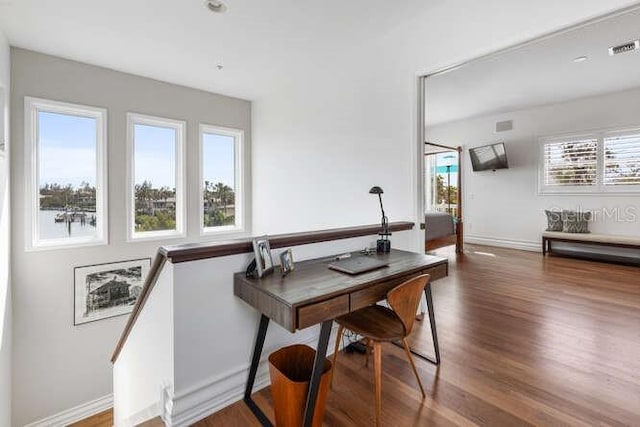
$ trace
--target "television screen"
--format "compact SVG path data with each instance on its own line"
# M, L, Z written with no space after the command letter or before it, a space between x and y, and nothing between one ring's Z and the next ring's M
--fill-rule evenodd
M493 144L469 149L473 171L478 171L502 169L508 168L508 165L504 143Z

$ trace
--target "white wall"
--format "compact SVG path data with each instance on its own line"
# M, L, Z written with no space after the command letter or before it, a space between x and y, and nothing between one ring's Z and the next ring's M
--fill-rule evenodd
M254 222L256 232L272 232L369 223L377 220L377 201L366 192L373 185L379 185L385 190L384 199L388 216L393 220L410 218L419 221L422 215L418 198L420 158L417 137L417 75L508 46L632 3L624 0L604 2L596 0L559 2L551 0L532 2L515 2L508 0L485 2L466 0L454 2L434 2L422 8L410 19L387 33L348 50L340 49L330 52L313 52L307 62L287 71L288 83L267 97L255 100L253 104L254 132L253 170L254 174ZM415 250L423 244L421 233L417 229L414 238Z
M251 139L251 114L249 102L173 85L14 48L12 52L12 134L16 149L12 150L12 256L14 332L13 355L13 425L22 425L110 394L112 390L112 371L110 357L126 321L126 315L73 327L73 267L153 256L159 245L199 240L198 189L198 167L190 166L187 172L188 238L145 242L126 243L125 167L126 115L129 111L187 121L187 157L189 165L197 165L198 141L198 126L200 122L243 129L249 148ZM22 214L25 204L24 177L24 96L31 96L108 108L109 220L109 245L76 249L66 249L32 252L25 252L25 222Z
M598 211L618 209L621 213L620 220L606 219L600 213L590 225L591 232L640 236L638 225L640 218L640 195L537 195L539 154L539 137L614 127L640 126L640 88L632 90L508 113L488 116L438 125L426 129L429 141L452 145L462 145L466 148L501 141L505 141L510 169L493 172L471 172L466 150L464 171L465 229L467 237L478 242L495 242L539 249L540 234L546 227L545 209L556 208L593 210ZM503 120L513 120L514 130L495 134L495 123Z
M166 262L148 299L114 365L113 373L114 407L114 426L136 425L162 414L165 393L173 394L174 370L174 297L174 269L172 264Z
M10 51L8 42L0 29L0 143L5 143L5 152L0 152L0 426L9 426L11 419L11 388L12 314L11 301L9 239L10 233L10 224L9 213L10 209L9 190L9 109Z

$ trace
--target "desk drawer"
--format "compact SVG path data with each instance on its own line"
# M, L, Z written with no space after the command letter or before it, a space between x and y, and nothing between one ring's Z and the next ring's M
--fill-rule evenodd
M297 328L302 329L322 322L328 320L336 318L349 312L349 295L343 295L321 302L311 304L298 308L297 315Z
M410 277L406 276L387 282L382 283L350 294L350 308L352 312L359 309L376 303L377 302L385 299L388 292L398 285L404 282Z
M388 282L381 283L375 286L359 291L353 292L350 296L350 310L354 311L385 299L388 292L395 287L414 277L423 274L430 274L430 283L436 280L447 276L447 264L443 264L434 267L428 268L408 276L404 276Z
M436 266L426 269L421 273L425 273L430 274L430 281L431 283L437 280L442 278L447 277L448 268L447 264L443 264Z

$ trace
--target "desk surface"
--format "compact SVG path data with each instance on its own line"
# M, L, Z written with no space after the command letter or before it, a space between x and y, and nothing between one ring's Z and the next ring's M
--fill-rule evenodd
M329 269L328 265L334 261L333 257L305 261L296 263L294 271L283 277L277 270L272 274L259 279L245 277L244 273L235 273L234 278L234 294L291 332L301 329L358 309L382 299L391 288L416 275L424 273L431 273L432 281L447 275L448 259L398 250L393 250L387 254L374 254L369 256L388 261L387 267L356 275L350 275ZM364 256L356 252L351 256Z

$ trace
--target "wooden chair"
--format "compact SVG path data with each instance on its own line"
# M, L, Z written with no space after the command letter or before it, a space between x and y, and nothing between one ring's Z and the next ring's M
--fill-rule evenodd
M331 372L330 385L331 383L340 343L344 330L348 329L364 337L366 341L367 353L366 363L368 363L369 345L373 344L375 399L376 410L375 417L375 425L379 427L381 416L381 364L382 360L381 349L381 343L401 341L406 355L417 380L423 398L426 396L409 348L406 338L411 332L415 319L418 306L423 292L430 278L427 273L400 284L387 293L387 300L391 309L378 305L369 306L335 319L339 326L333 358L333 364L334 368Z

